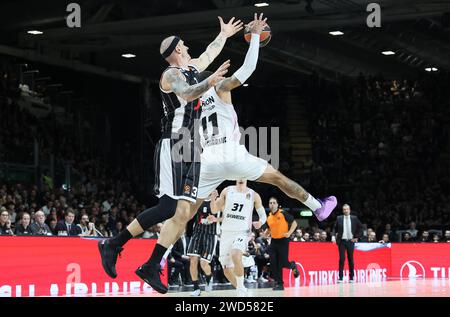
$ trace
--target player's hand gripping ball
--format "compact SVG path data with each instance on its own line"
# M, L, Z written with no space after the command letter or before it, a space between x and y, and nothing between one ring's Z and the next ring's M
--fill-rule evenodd
M244 38L248 44L251 40L251 28L254 23L259 23L259 25L264 25L262 32L260 29L256 32L254 33L259 33L260 30L261 31L260 35L260 47L262 47L266 46L269 42L272 36L271 35L271 29L269 25L267 23L267 18L263 18L263 14L262 14L258 17L256 13L254 19L254 20L245 26L244 33Z

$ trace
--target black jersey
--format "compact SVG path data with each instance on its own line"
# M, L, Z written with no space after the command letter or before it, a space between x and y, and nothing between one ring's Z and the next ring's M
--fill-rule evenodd
M209 224L207 224L207 217L212 214L210 207L210 201L204 201L197 212L196 219L193 230L193 235L195 235L201 233L212 234L214 235L218 233L217 231L218 223L216 222Z
M178 133L181 128L185 128L190 130L193 136L195 119L199 119L201 114L201 103L199 98L189 102L176 95L175 93L165 91L160 87L162 102L163 104L164 116L161 121L162 131L163 135L169 136L173 133ZM166 71L171 68L176 68L185 76L186 82L190 85L194 85L198 83L198 77L199 73L195 66L189 66L189 70L173 66L169 66Z

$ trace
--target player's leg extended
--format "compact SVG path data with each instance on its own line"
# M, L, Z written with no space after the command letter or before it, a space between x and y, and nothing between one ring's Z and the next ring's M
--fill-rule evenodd
M194 215L194 209L198 209L201 203L201 201L196 202L195 206L191 206L191 203L185 200L179 199L177 205L175 215L164 223L160 236L149 260L135 271L135 273L155 290L161 293L166 293L168 289L161 281L159 274L160 270L160 262L167 249L179 239L183 233L188 222Z
M143 211L121 233L112 239L99 241L98 246L102 260L102 265L105 271L110 277L115 278L117 274L115 266L117 261L118 254L123 250L123 246L132 238L137 236L144 232L144 230L156 224L172 217L175 212L177 201L164 194L160 199L157 205Z
M335 196L328 197L322 200L318 200L310 194L301 186L296 182L290 179L274 168L269 163L266 169L262 176L255 181L271 184L276 186L288 196L292 198L296 199L304 204L314 212L319 221L325 220L331 213L338 203Z
M149 260L135 271L135 273L155 290L161 293L167 293L168 289L167 286L162 283L159 275L161 271L160 263L164 254L170 246L175 243L179 233L183 231L185 226L190 218L190 207L191 203L185 200L178 200L175 215L164 223L160 236Z

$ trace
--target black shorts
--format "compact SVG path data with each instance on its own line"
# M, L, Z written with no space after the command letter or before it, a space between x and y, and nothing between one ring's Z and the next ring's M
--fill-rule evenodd
M200 158L201 150L198 146L194 146L194 142L185 143L184 146L180 146L179 140L168 138L161 138L156 147L154 157L155 179L155 184L154 188L155 194L159 197L166 195L174 199L183 199L194 203L196 202L200 172Z
M192 256L196 256L200 257L210 263L216 251L217 239L217 235L199 232L192 235L188 248L187 255Z

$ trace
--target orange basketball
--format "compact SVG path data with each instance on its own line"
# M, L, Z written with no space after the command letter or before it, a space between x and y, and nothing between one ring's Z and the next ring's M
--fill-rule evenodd
M266 46L269 42L271 38L271 30L269 26L270 25L266 25L262 32L260 36L260 47L262 47ZM248 44L249 42L250 44L251 37L251 33L248 26L247 28L246 26L244 33L244 38Z

